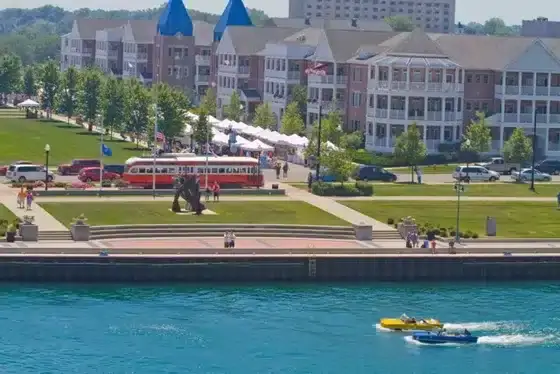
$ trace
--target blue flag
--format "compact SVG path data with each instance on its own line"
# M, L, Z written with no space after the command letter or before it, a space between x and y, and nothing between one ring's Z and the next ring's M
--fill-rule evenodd
M101 148L103 156L107 156L108 157L112 156L112 152L111 148L110 148L104 144L102 144L102 148Z

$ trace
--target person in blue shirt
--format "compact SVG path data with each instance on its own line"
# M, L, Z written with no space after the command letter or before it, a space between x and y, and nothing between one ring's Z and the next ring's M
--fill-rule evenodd
M557 201L558 207L560 210L560 191L557 195Z

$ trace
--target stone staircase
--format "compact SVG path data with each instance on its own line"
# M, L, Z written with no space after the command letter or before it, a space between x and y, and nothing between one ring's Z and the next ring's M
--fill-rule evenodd
M108 226L92 226L90 240L135 238L180 237L222 237L225 231L233 230L237 237L280 237L303 238L340 239L355 239L355 233L353 227L336 226L292 225L276 225L204 224L182 225L130 225ZM397 231L374 231L373 240L402 240Z
M39 229L38 240L39 241L72 241L72 237L70 231L40 231Z

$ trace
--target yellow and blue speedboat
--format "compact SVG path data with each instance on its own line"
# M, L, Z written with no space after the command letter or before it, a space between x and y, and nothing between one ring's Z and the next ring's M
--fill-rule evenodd
M404 314L399 318L385 318L380 320L380 326L384 328L389 329L396 331L404 331L408 330L417 331L430 331L435 329L439 329L443 327L443 323L438 320L432 318L426 319L421 319L411 318Z

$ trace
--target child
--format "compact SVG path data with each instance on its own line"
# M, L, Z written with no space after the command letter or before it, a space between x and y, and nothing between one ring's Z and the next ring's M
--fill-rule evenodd
M21 187L20 191L18 192L17 199L18 206L20 209L24 209L25 205L25 201L27 194L24 188L25 187Z
M32 203L34 198L31 190L28 190L27 193L26 198L27 206L27 210L31 210Z

